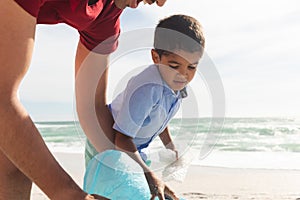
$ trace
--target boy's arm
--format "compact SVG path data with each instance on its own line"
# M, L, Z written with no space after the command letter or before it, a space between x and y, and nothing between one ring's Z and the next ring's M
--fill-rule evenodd
M115 146L117 150L120 150L125 152L132 158L143 168L144 172L149 172L150 170L146 164L144 162L140 156L140 155L131 137L128 136L118 131L116 131L115 136Z
M175 152L176 153L176 157L178 160L178 151L176 149L175 145L172 140L170 132L168 128L168 125L163 132L159 135L160 139L166 148L171 150Z
M115 141L115 146L117 150L124 151L141 166L143 170L149 186L151 193L151 194L155 194L162 197L164 193L165 192L166 192L170 195L175 196L174 192L172 191L161 181L156 176L144 162L141 157L132 139L132 138L117 131L116 130ZM159 193L156 194L156 190L159 190Z
M152 196L151 199L153 199L157 196L160 199L165 199L163 194L166 194L171 197L175 200L179 199L175 194L175 192L173 191L151 171L141 158L139 153L134 143L133 142L132 138L117 131L116 130L115 143L116 149L123 151L124 151L141 166L144 171L145 176L147 180Z

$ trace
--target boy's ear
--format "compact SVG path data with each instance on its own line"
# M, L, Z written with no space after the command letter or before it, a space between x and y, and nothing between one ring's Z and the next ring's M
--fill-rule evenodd
M154 50L156 49L152 49L151 52L152 59L154 63L154 64L158 64L160 62L160 58L159 54Z

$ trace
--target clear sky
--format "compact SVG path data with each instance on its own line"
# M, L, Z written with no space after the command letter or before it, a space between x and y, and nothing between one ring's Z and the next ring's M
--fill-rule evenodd
M172 14L185 14L193 16L200 21L203 26L206 39L206 52L214 63L222 80L226 97L226 117L260 117L264 116L291 117L300 116L300 58L299 54L300 44L300 1L296 0L285 1L281 0L255 0L249 1L229 0L225 1L181 0L169 0L163 8L141 4L136 10L128 8L124 12L121 19L123 33L141 28L154 28L158 20ZM74 57L79 34L75 30L61 24L48 26L38 25L36 35L36 42L31 67L22 84L20 91L20 98L32 116L35 121L44 120L61 120L74 118ZM204 85L198 88L199 94L196 98L199 105L199 112L204 113L200 116L209 116L211 108L209 96L205 83L201 83L201 77L197 76L192 84L197 86ZM119 66L115 72L112 66L110 81L116 84L127 72L122 70L127 66ZM126 58L127 65L134 66L141 65L134 53ZM135 52L142 55L138 57L147 64L151 63L150 54L146 51Z

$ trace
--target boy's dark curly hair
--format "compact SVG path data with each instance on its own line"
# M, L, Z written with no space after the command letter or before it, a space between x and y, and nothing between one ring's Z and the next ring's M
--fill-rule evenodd
M189 52L194 52L199 51L203 54L205 43L205 39L203 35L201 24L194 18L190 16L184 15L173 15L163 19L159 21L158 25L156 26L154 38L154 47L160 55L167 51L172 52L176 50L183 50Z

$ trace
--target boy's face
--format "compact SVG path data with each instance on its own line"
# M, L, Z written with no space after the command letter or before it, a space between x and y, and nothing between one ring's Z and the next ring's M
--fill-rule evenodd
M198 63L202 55L198 52L192 52L194 53L184 51L182 50L178 50L173 53L163 54L162 54L160 58L158 54L154 49L151 51L153 62L158 65L158 68L161 75L164 80L172 90L177 91L183 89L193 78L196 72Z

